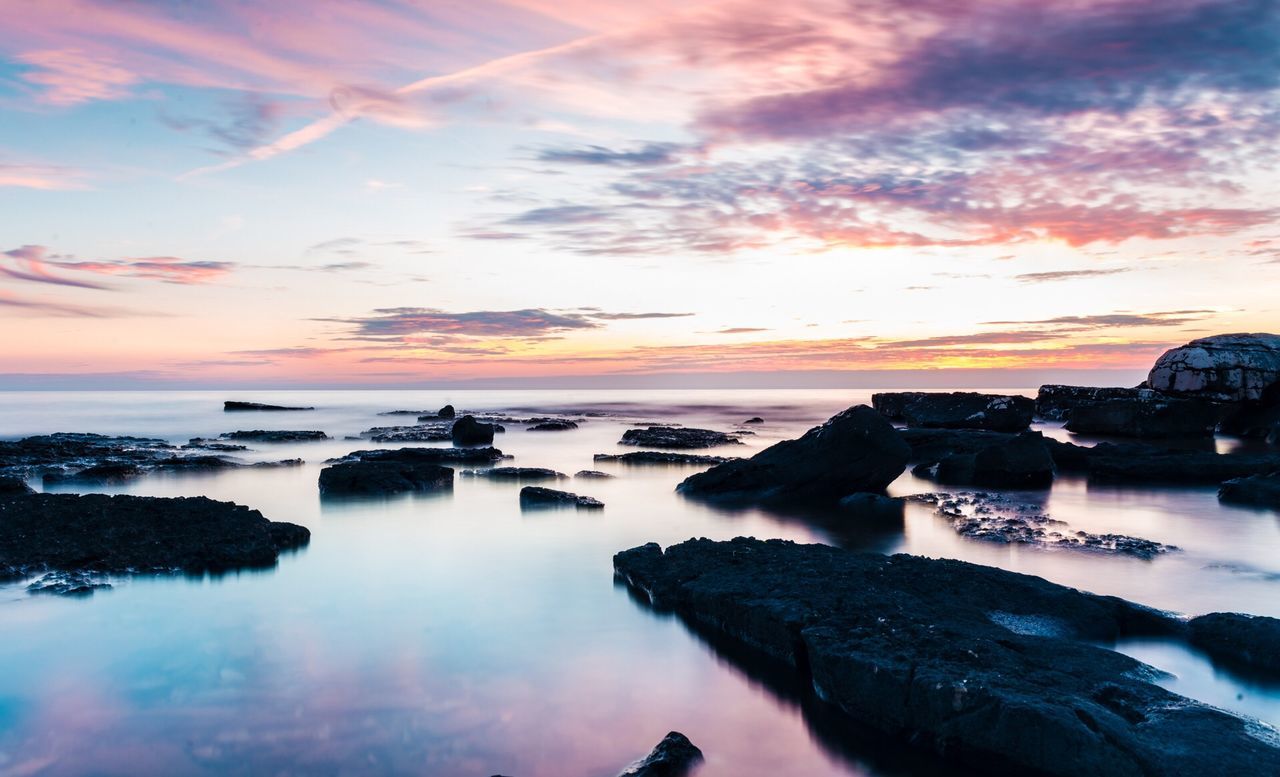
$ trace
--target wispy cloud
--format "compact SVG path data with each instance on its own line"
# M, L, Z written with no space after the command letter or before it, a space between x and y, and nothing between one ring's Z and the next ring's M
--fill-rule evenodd
M32 163L17 163L0 161L0 187L24 188L51 191L88 189L85 181L86 175L83 171L63 166Z
M640 147L629 150L615 150L596 145L573 148L561 148L545 149L538 154L537 159L544 162L619 167L650 167L668 165L676 161L676 155L683 147L678 143L647 143Z
M147 279L185 285L211 282L234 270L234 263L219 261L189 260L171 256L137 257L115 260L81 261L70 255L54 254L45 246L30 244L5 251L0 254L15 261L15 267L0 266L0 274L17 279L49 284L100 290L113 288L97 282L70 278L52 273L53 269Z
M1024 283L1037 283L1063 281L1087 278L1102 277L1130 272L1132 268L1113 268L1105 269L1069 270L1026 273L1013 276L1015 280Z
M693 314L652 312L642 313L605 312L594 309L580 309L576 311L555 311L538 308L501 311L473 311L457 313L428 308L391 308L376 310L368 317L324 319L353 326L355 336L378 339L401 339L416 335L461 336L475 338L543 338L577 330L599 329L612 321L681 317Z

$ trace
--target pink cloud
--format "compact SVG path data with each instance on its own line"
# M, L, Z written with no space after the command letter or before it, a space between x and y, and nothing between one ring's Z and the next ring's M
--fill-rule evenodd
M90 101L118 99L129 94L128 87L136 83L139 77L105 59L92 56L74 49L27 51L18 55L17 60L36 69L21 74L22 79L43 88L38 97L39 101L56 106L68 106Z

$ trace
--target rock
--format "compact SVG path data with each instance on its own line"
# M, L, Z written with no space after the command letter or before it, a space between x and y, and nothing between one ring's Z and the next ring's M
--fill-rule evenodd
M28 592L34 594L45 594L72 597L79 597L92 595L96 590L108 590L112 588L111 584L96 579L88 575L76 573L53 572L45 575L27 586Z
M776 500L834 501L854 492L879 492L902 473L910 455L910 448L888 422L872 408L861 405L846 410L797 439L780 442L747 459L726 462L688 478L678 486L678 491L692 497L741 502L764 502Z
M1213 657L1226 663L1280 675L1280 619L1234 613L1213 613L1191 619L1189 623L1190 641Z
M311 534L303 526L266 520L259 512L240 505L198 497L171 498L92 494L34 494L0 498L0 577L24 577L47 571L120 574L182 571L195 574L274 565L280 552L306 545Z
M437 411L436 416L443 419L453 419L456 415L456 410L451 404L447 404Z
M314 407L306 407L284 406L251 402L233 401L226 401L224 404L224 411L228 412L235 411L297 411L314 410Z
M950 560L854 553L824 546L738 538L728 543L694 539L663 551L655 543L620 553L613 559L617 575L658 609L673 610L683 619L790 665L811 683L817 694L857 722L898 740L986 771L1097 776L1280 773L1280 741L1262 725L1173 694L1153 683L1155 672L1136 660L1094 644L1125 636L1176 634L1181 627L1168 616L1112 597L1095 596L1024 575Z
M663 426L651 426L643 429L629 429L624 432L619 444L647 447L671 449L693 449L742 444L736 436L712 430Z
M440 442L452 440L451 426L440 424L421 424L408 426L373 427L361 433L361 437L367 437L376 442Z
M493 425L479 422L473 416L465 415L455 421L451 430L451 437L454 444L468 446L489 444L493 442L495 429Z
M378 495L390 495L409 492L426 492L452 488L454 471L450 468L424 462L390 461L356 461L333 464L323 469L318 477L321 496Z
M482 470L467 470L461 473L465 476L489 478L495 480L526 482L535 482L551 480L565 479L566 475L547 468L521 467L497 467L492 469Z
M1200 400L1165 397L1143 390L1136 392L1154 395L1146 398L1114 399L1103 403L1081 404L1067 411L1066 430L1079 434L1108 435L1148 438L1177 438L1208 437L1213 435L1223 414L1222 406Z
M615 477L614 475L597 470L580 470L574 474L574 478L603 479L610 479Z
M1229 408L1219 426L1219 431L1224 434L1249 438L1266 439L1280 435L1280 383L1274 383L1263 391L1260 400L1239 403Z
M741 422L744 424L764 424L764 419L760 417L753 417Z
M626 464L656 464L699 465L718 464L730 461L736 461L738 457L730 457L710 455L676 453L663 451L639 451L623 454L595 454L593 460L597 462L618 462Z
M223 452L234 452L247 451L248 449L246 445L226 443L200 438L191 438L188 443L182 446L185 449L199 449Z
M602 509L605 504L593 498L563 491L534 486L526 486L521 489L519 497L522 508L548 506L571 506L583 509Z
M1280 471L1267 475L1256 475L1228 480L1223 483L1219 491L1219 501L1226 503L1257 506L1280 510Z
M19 495L32 494L36 492L27 483L25 479L19 477L9 476L0 476L0 496Z
M980 486L1002 488L1047 488L1052 484L1055 473L1055 464L1040 432L1024 432L1006 440L984 447L973 453L953 453L942 458L936 464L919 466L912 472L943 484Z
M325 440L330 439L328 435L321 431L277 430L241 430L222 434L221 439L242 440L266 443L281 443Z
M528 427L527 431L561 431L577 429L579 425L573 421L561 420L550 420L540 422Z
M1113 401L1152 398L1163 395L1146 388L1102 387L1092 387L1055 384L1046 384L1039 387L1035 403L1035 416L1047 420L1067 420L1070 410L1083 405L1105 404Z
M1087 450L1088 472L1090 479L1098 481L1135 483L1150 482L1181 484L1220 484L1232 479L1280 471L1280 453L1270 454L1243 453L1223 454L1202 450L1162 449L1149 446L1120 445L1109 443L1103 443Z
M355 461L388 461L418 463L443 463L476 464L493 462L511 457L492 447L463 448L409 447L408 448L390 449L357 450L338 459L331 459L325 463L337 463Z
M41 480L46 489L51 486L85 484L95 485L102 484L116 484L123 483L141 476L146 471L137 464L129 463L107 463L96 465L73 473L46 473Z
M428 417L433 419L437 417L432 411L426 410L410 410L400 409L398 410L378 412L378 416L409 416Z
M1148 376L1147 384L1150 388L1171 394L1191 396L1213 401L1229 402L1258 401L1268 387L1280 381L1280 334L1244 334L1219 335L1195 340L1183 346L1168 351L1158 358Z
M908 428L898 430L900 436L911 448L910 461L936 463L951 454L975 454L979 451L992 446L1007 444L1014 439L1015 435L1011 433L971 430L931 429Z
M703 761L703 753L682 733L672 731L644 758L630 765L620 773L618 777L684 777Z
M1030 398L1014 395L996 395L967 392L932 393L928 392L892 392L873 394L873 407L891 420L901 421L912 427L966 429L1016 432L1028 428L1034 414L1035 404Z

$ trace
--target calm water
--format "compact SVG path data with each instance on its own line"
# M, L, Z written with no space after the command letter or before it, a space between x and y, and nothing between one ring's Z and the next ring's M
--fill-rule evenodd
M0 438L68 430L159 437L177 442L244 428L321 429L337 439L315 443L253 447L250 460L303 457L306 467L149 478L108 491L164 496L203 494L252 506L271 518L309 526L312 543L271 570L210 579L148 578L117 581L116 589L83 599L29 596L22 585L0 586L0 775L91 774L406 774L570 777L612 775L674 728L687 734L708 756L702 775L937 774L937 766L832 735L827 714L783 677L732 663L677 621L645 611L612 581L611 555L637 544L750 535L966 559L1189 614L1225 610L1280 616L1280 521L1275 513L1219 506L1213 488L1149 489L1102 487L1062 478L1050 492L1026 494L1076 530L1125 533L1176 545L1184 550L1148 561L1077 551L994 545L965 540L924 506L910 505L902 526L861 527L834 519L816 524L754 510L724 512L686 501L672 490L692 469L594 465L592 453L618 451L617 441L630 420L661 420L726 429L752 415L766 417L745 452L797 434L870 395L859 391L321 392L0 393ZM374 444L341 439L370 427L413 421L375 415L382 410L436 408L448 402L467 409L513 412L606 410L618 417L593 419L574 432L536 434L512 425L495 443L523 466L612 470L613 481L581 480L562 486L606 501L604 512L520 512L517 485L458 477L452 495L322 504L315 483L324 459ZM1223 673L1179 645L1134 641L1119 648L1170 673L1168 688L1280 724L1280 688ZM316 412L223 414L220 402L229 398L318 406ZM890 488L899 495L936 489L906 474Z

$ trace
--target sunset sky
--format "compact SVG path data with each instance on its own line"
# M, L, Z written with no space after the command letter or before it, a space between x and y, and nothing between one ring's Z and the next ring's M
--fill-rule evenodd
M1162 350L1208 333L1280 330L1280 0L686 0L246 1L0 0L0 385L419 385L452 380L685 373L768 373L959 368L1121 368L1142 372Z

